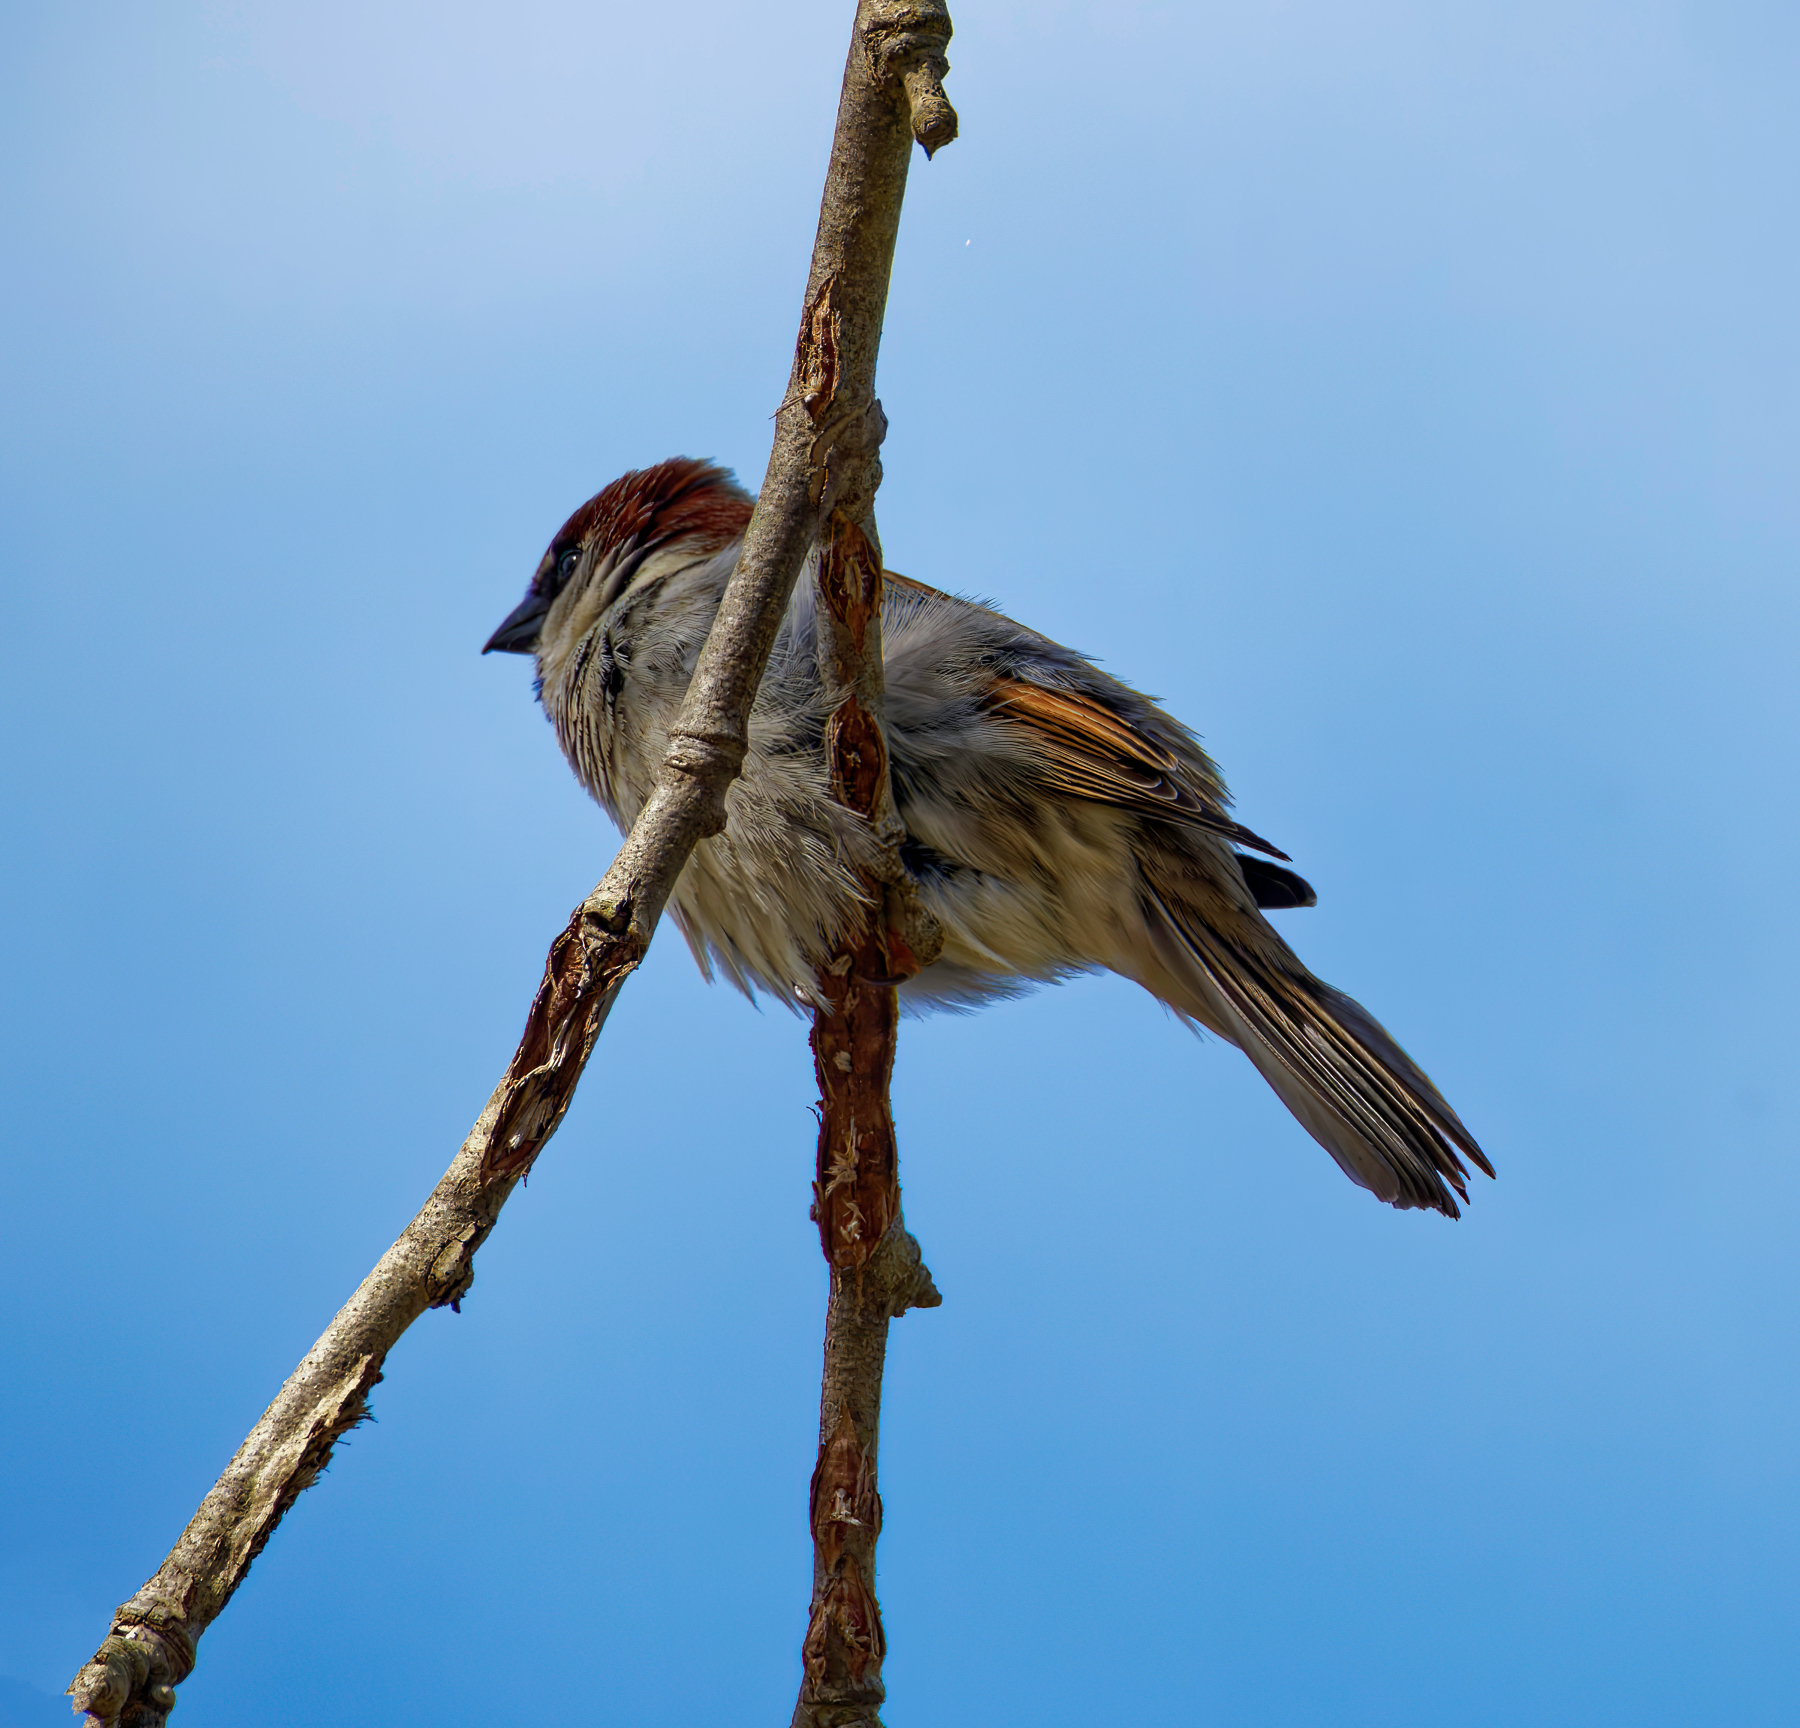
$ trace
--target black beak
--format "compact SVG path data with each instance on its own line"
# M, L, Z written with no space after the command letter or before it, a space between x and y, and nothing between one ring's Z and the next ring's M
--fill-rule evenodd
M523 602L510 613L492 635L482 649L483 654L496 651L524 654L534 652L550 603L549 599L529 592Z

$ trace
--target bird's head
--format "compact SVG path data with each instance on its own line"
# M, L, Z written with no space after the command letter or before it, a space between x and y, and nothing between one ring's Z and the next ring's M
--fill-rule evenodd
M524 600L504 619L481 652L539 653L563 636L578 617L589 627L622 597L647 560L659 550L681 543L698 552L717 552L745 531L753 503L728 471L701 460L676 457L645 470L627 472L577 509L553 538L530 581Z

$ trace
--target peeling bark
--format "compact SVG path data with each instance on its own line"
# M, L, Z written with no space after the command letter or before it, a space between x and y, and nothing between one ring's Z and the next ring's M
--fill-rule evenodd
M896 1137L889 1096L898 1021L897 984L936 958L943 935L919 903L898 849L905 834L894 807L883 729L882 565L872 506L881 475L875 449L886 423L872 390L885 297L851 294L845 284L886 282L886 270L855 270L859 254L891 259L913 138L930 151L955 136L956 120L940 90L951 23L942 4L863 0L849 56L815 265L796 363L799 400L823 439L832 425L864 426L860 447L847 441L816 465L810 494L830 515L818 562L820 681L835 700L825 736L833 796L867 822L882 848L878 876L864 880L871 912L816 975L819 994L812 1039L821 1103L813 1213L831 1270L818 1461L812 1483L813 1586L793 1728L879 1728L885 1638L874 1584L881 1506L876 1480L882 1378L889 1321L911 1308L941 1301L901 1216ZM869 201L846 217L832 212L836 165L861 159ZM824 254L827 239L841 236L843 263Z
M679 715L652 795L606 875L554 942L516 1054L443 1180L277 1394L154 1576L116 1614L108 1637L68 1690L92 1728L159 1728L194 1666L198 1639L225 1606L285 1513L324 1468L338 1439L365 1417L389 1349L426 1308L458 1305L472 1284L474 1257L508 1197L559 1125L621 985L641 961L673 886L696 842L725 828L725 793L746 755L749 710L807 549L866 516L879 478L878 448L885 423L873 394L874 365L912 134L930 151L956 133L939 85L950 20L936 0L866 0L857 17L790 385L776 416L774 447L741 555ZM880 1635L870 1534L865 1563L855 1542L842 1542L827 1609L826 1656L879 1686ZM936 1298L897 1219L855 1280L857 1295L921 1306ZM931 952L898 875L888 894L906 954ZM880 1349L874 1350L875 1406L862 1394L838 1398L865 1439L872 1483ZM869 715L879 715L878 645L872 687L863 672L844 680ZM846 1307L846 1356L868 1366L871 1343ZM833 1345L828 1339L826 1381L831 1404Z
M869 929L843 951L818 976L819 990L828 1006L816 1011L811 1039L821 1100L813 1212L826 1258L834 1269L853 1271L865 1264L901 1213L896 1137L888 1094L897 1034L897 999L894 985L879 979L890 963L879 930Z
M876 1543L884 1516L877 1485L880 1402L889 1322L913 1307L934 1308L942 1301L902 1220L897 1217L878 1247L854 1271L832 1268L822 1384L819 1459L813 1477L810 1505L814 1566L812 1603L802 1648L803 1680L790 1728L879 1728L878 1708L886 1695L880 1671L886 1643L874 1590Z

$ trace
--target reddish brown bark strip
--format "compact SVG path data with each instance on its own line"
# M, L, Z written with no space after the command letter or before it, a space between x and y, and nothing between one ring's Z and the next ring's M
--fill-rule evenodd
M543 980L528 1012L526 1030L497 1090L498 1110L483 1152L480 1176L485 1183L504 1176L524 1176L563 1118L613 999L639 958L628 940L631 919L628 906L608 926L584 904L550 947Z
M835 423L869 427L861 443L816 469L812 496L830 512L831 530L818 559L821 682L839 695L825 734L833 796L867 822L886 854L878 878L865 878L870 912L820 971L812 1041L821 1102L814 1212L831 1273L821 1405L820 1452L813 1479L810 1519L815 1548L812 1602L802 1649L803 1677L792 1728L878 1728L885 1640L875 1589L875 1548L882 1518L875 1474L888 1321L911 1308L941 1301L902 1220L895 1131L889 1097L898 1019L896 985L936 957L942 934L918 903L898 850L904 834L894 809L884 735L880 613L883 575L872 505L881 474L875 451L886 423L873 394L875 356L885 302L841 294L836 274L814 275L797 363L806 410L823 433ZM956 134L956 118L940 90L951 23L939 0L862 0L845 76L837 143L854 137L875 182L893 187L888 208L868 211L847 241L891 254L913 137L930 153Z
M900 1213L896 1136L888 1094L897 1035L897 993L891 984L878 981L890 962L878 931L866 930L838 956L844 970L821 969L817 984L830 1007L816 1010L811 1040L821 1100L814 1210L825 1256L834 1269L852 1271L865 1264Z
M886 1645L874 1588L877 1539L883 1522L877 1472L881 1389L889 1322L913 1307L930 1308L942 1302L913 1240L898 1217L876 1249L856 1270L831 1270L821 1405L820 1452L812 1483L809 1514L815 1549L812 1604L802 1650L803 1678L791 1728L880 1728L877 1712L885 1696L881 1667Z
M814 1214L831 1272L819 1457L813 1479L810 1519L815 1548L812 1602L802 1650L803 1679L794 1728L827 1728L878 1721L885 1642L875 1590L875 1548L882 1520L875 1468L888 1320L911 1305L932 1306L939 1300L900 1217L897 1141L889 1096L898 1025L897 983L920 964L896 924L899 902L882 881L866 878L871 912L816 977L821 998L811 1037L821 1101ZM858 688L879 700L881 562L872 541L856 525L841 520L820 559L823 648L831 684L850 687L826 730L832 789L839 801L874 825L891 804L886 748L877 715L859 701ZM891 1268L896 1257L903 1273L897 1286Z

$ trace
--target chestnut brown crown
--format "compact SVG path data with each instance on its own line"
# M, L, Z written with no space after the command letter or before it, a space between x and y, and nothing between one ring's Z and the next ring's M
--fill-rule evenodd
M702 459L679 457L620 476L574 511L553 538L530 581L525 597L492 634L481 652L533 653L550 607L577 576L603 569L621 592L642 562L661 546L687 538L701 551L717 551L744 532L755 502L728 470Z

